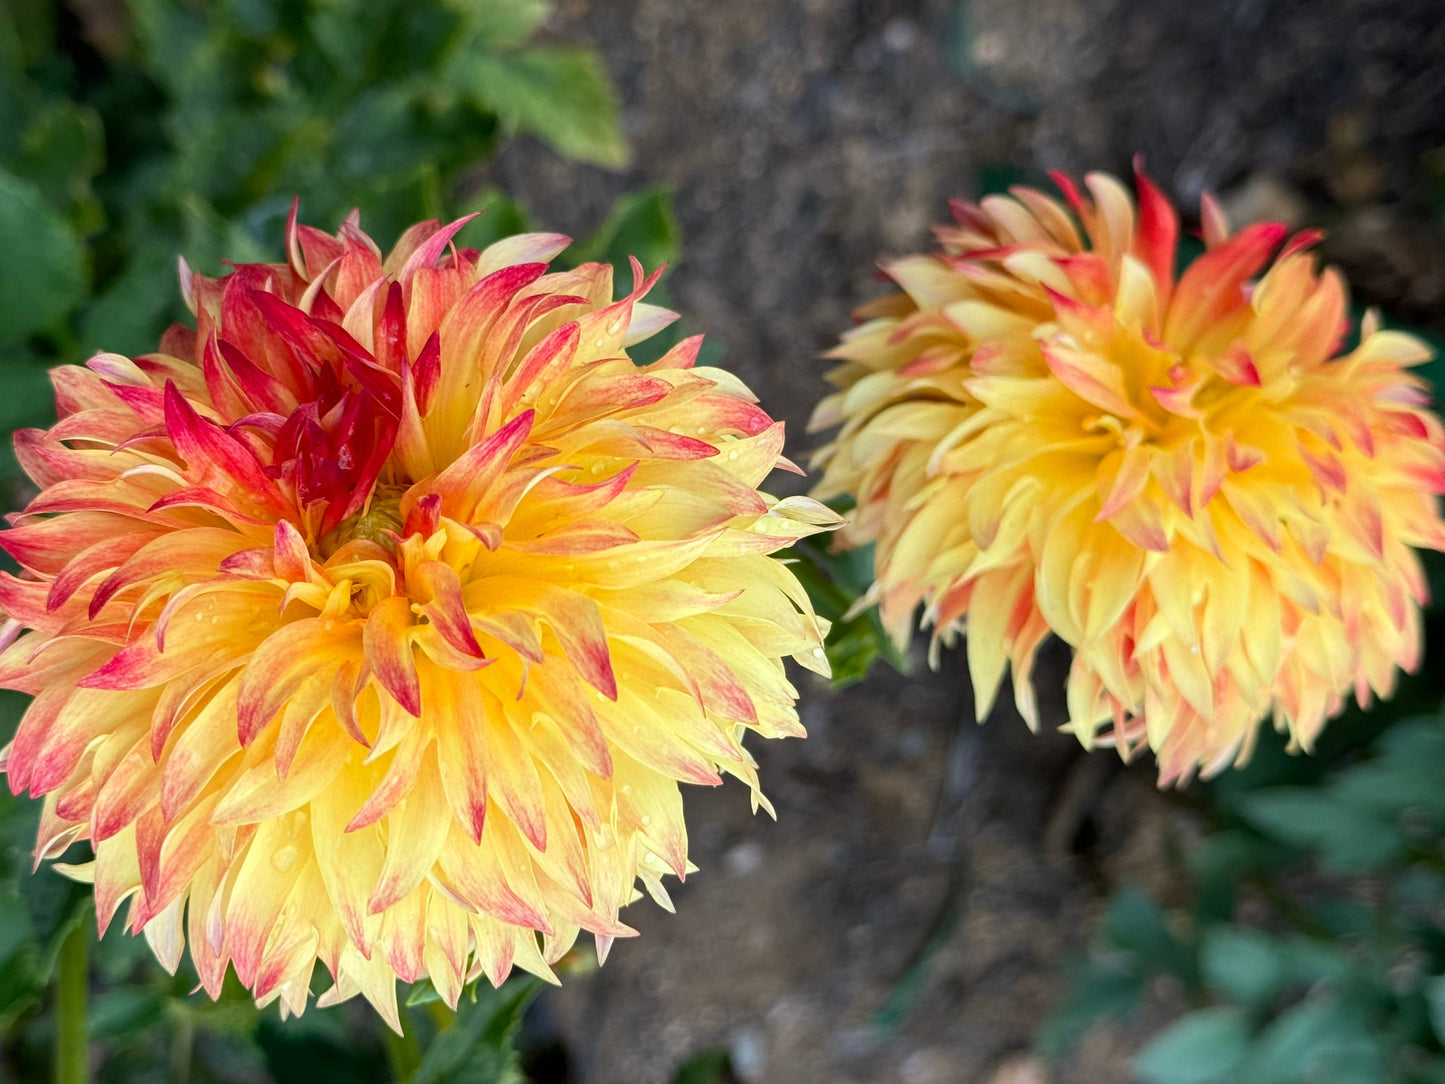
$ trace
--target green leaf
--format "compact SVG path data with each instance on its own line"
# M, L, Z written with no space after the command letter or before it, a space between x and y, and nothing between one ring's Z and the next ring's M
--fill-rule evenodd
M32 120L23 133L16 171L48 195L52 202L64 208L72 225L81 234L89 236L104 225L104 213L91 187L91 180L102 171L105 161L104 131L100 116L93 108L67 100L51 103Z
M27 906L12 884L0 885L0 964L6 963L35 936Z
M1307 987L1319 982L1340 983L1350 975L1353 966L1349 955L1338 942L1302 936L1298 936L1279 943L1278 950L1289 980L1301 986Z
M1329 792L1346 805L1367 809L1385 817L1393 818L1408 810L1426 812L1437 824L1445 822L1445 789L1438 784L1445 772L1445 732L1438 717L1405 719L1395 724L1381 736L1376 746L1377 755L1369 760L1341 769L1329 783Z
M13 342L50 329L79 304L86 290L86 265L84 249L68 222L49 205L37 186L0 169L0 251L5 252L0 264L0 344Z
M1137 954L1149 969L1167 971L1192 984L1196 981L1198 968L1194 951L1178 939L1169 929L1163 912L1153 900L1136 888L1128 887L1117 893L1110 903L1104 919L1104 934L1112 944Z
M532 228L529 216L520 203L508 197L498 189L488 189L479 196L469 201L470 209L482 212L465 228L462 238L468 246L484 249L494 242L515 234L527 232Z
M1243 1014L1237 1008L1221 1007L1196 1011L1185 1016L1156 1036L1142 1048L1133 1063L1134 1073L1146 1084L1208 1084L1221 1080L1243 1060L1248 1048L1249 1030Z
M1277 787L1245 795L1237 803L1240 814L1262 832L1295 846L1317 852L1326 867L1340 872L1353 872L1377 868L1397 858L1403 849L1403 837L1398 827L1361 808L1347 804L1326 790L1301 787Z
M1445 976L1437 976L1426 980L1423 987L1429 1010L1430 1023L1437 1039L1441 1044L1445 1046Z
M1279 992L1285 977L1285 968L1276 942L1263 933L1238 926L1215 926L1205 932L1200 945L1200 963L1202 976L1206 984L1231 1000L1248 1005L1262 1004L1270 1000Z
M603 224L587 239L573 247L567 255L576 264L591 261L610 262L615 270L615 289L619 291L631 281L629 256L637 258L647 274L667 263L674 264L681 254L681 233L672 205L672 192L667 186L655 186L621 196L613 206Z
M1291 852L1276 841L1261 838L1257 833L1241 827L1218 830L1207 836L1192 850L1187 859L1193 878L1195 892L1194 909L1199 918L1226 920L1233 914L1236 891L1242 878L1256 870L1268 868L1273 862L1287 860L1292 856Z
M421 978L411 984L404 1002L405 1006L409 1008L432 1003L441 1000L440 994L429 978Z
M611 168L620 168L628 162L628 148L620 126L619 105L614 88L598 57L591 50L566 47L538 47L509 55L470 54L458 63L451 81L479 107L496 113L511 128L535 133L565 156Z
M79 347L84 356L99 351L115 352L133 356L155 350L160 335L172 318L178 318L183 311L178 284L176 254L165 256L153 249L139 252L106 290L83 310L79 323Z
M819 615L832 623L825 645L835 687L840 689L863 679L877 660L884 660L901 672L907 672L908 659L887 634L875 607L847 619L843 619L867 587L872 575L872 546L839 553L829 552L824 541L805 539L792 549L798 557L791 566Z
M209 104L222 90L222 85L217 79L217 41L225 32L224 24L219 19L212 27L203 11L168 0L128 0L127 11L133 21L147 72L182 102L193 94L203 95L198 104ZM206 81L204 74L209 68L211 79Z
M82 892L81 887L65 879L59 874L47 869L42 872L55 880L64 882L64 904L55 911L59 917L47 942L45 924L36 920L34 897L30 898L32 921L40 931L43 950L40 956L36 974L40 982L48 984L56 972L62 947L70 933L78 928L84 928L93 945L95 937L95 912L92 898L88 892ZM28 878L29 885L44 884L41 874Z
M165 1014L166 998L162 991L152 987L124 986L101 993L94 998L90 1007L88 1024L91 1035L100 1038L122 1037L150 1032L161 1024Z
M1377 1048L1371 1038L1368 1024L1360 1014L1329 998L1317 998L1297 1006L1273 1021L1257 1038L1241 1068L1240 1079L1248 1084L1293 1084L1298 1081L1372 1084L1383 1076Z
M732 1071L729 1055L726 1051L717 1050L703 1052L692 1057L679 1067L673 1078L673 1084L735 1084L735 1077Z
M4 395L0 397L0 433L4 433L6 450L9 451L9 435L17 428L48 425L54 420L54 395L48 372L48 366L19 360L2 359L0 363L0 381L3 381Z
M512 1041L527 1007L540 990L541 984L535 978L514 979L496 990L484 985L477 992L476 1000L463 999L453 1020L429 1045L409 1084L500 1084L504 1081L520 1080Z
M1122 1017L1137 1006L1143 994L1144 978L1135 961L1097 953L1072 980L1067 997L1052 1010L1036 1034L1035 1047L1041 1055L1048 1058L1059 1057L1079 1041L1094 1023L1102 1018Z
M496 49L513 47L524 43L547 17L550 6L543 0L446 0L446 6L459 13L466 28L472 45Z
M57 6L46 0L9 0L0 7L4 17L0 23L1 37L10 38L4 48L7 52L14 49L14 60L21 64L36 65L44 61L54 50L57 18Z

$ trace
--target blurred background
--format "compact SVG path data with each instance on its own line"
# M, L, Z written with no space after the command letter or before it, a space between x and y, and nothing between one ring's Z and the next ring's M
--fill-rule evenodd
M1323 257L1342 266L1358 302L1439 345L1445 328L1445 4L1432 0L561 0L0 0L0 426L45 423L48 367L103 349L142 353L177 314L174 257L216 274L220 257L275 259L290 197L301 194L303 219L331 229L353 205L384 246L412 219L486 209L469 244L532 224L579 238L574 257L673 263L664 285L687 333L706 332L710 360L738 373L788 426L795 459L817 441L803 426L822 389L820 360L859 303L879 295L876 258L926 247L949 199L1099 168L1124 175L1137 152L1190 219L1202 191L1218 194L1235 223L1267 217L1328 230ZM880 663L844 689L803 684L808 739L756 748L778 823L752 817L741 787L687 793L695 875L675 891L676 916L641 902L626 915L643 935L530 1003L509 1077L504 1042L531 990L481 1000L443 1033L418 995L414 1080L717 1084L1204 1084L1445 1083L1445 724L1439 720L1445 621L1430 615L1431 659L1389 706L1340 719L1308 762L1267 741L1249 770L1177 793L1157 792L1151 763L1124 764L1054 734L1030 735L1007 704L977 728L960 653L931 673L920 658ZM365 1013L329 1009L284 1026L237 995L212 1006L161 974L143 946L111 934L92 956L92 1059L96 1080L380 1082L398 1075ZM72 929L94 929L83 896L50 871L28 876L34 809L5 797L0 915L0 1081L47 1080L54 1037L54 961ZM844 628L833 652L845 679L886 653L866 618ZM809 554L821 606L845 609L861 567ZM1045 719L1063 720L1060 648L1038 677ZM27 499L12 461L0 471L8 507Z

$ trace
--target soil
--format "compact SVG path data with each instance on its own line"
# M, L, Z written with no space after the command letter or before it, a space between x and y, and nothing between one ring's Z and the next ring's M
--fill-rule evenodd
M1186 208L1212 189L1239 219L1269 216L1330 228L1325 256L1341 264L1360 298L1427 330L1445 326L1445 243L1430 205L1445 189L1445 5L1439 0L1215 0L567 0L552 21L555 35L597 44L622 92L635 163L623 174L572 166L526 138L512 143L483 178L525 201L542 225L586 236L621 191L660 181L673 187L686 247L668 285L689 326L722 343L723 359L788 426L795 456L811 446L802 426L822 388L818 356L847 325L850 309L877 294L876 257L923 247L948 198L1051 169L1126 172L1135 153ZM1188 799L1156 792L1149 763L1126 766L1053 733L1031 735L1007 704L977 728L959 653L931 672L919 657L909 677L883 671L841 693L802 679L806 741L759 743L755 750L779 821L751 817L742 787L687 793L695 874L674 892L675 916L642 902L625 915L642 936L616 945L605 967L545 996L534 1026L560 1036L574 1080L594 1084L661 1084L698 1051L725 1049L742 1084L1088 1084L1128 1080L1127 1055L1180 1006L1166 989L1128 1027L1092 1033L1068 1060L1046 1065L1027 1055L1035 1027L1064 986L1060 962L1086 945L1103 895L1127 880L1166 892L1164 855L1196 831ZM1040 676L1046 730L1063 717L1058 681L1067 660L1059 649Z

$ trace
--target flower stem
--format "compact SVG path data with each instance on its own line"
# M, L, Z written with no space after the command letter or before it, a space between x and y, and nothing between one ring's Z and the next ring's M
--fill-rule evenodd
M407 1084L421 1062L421 1052L414 1034L409 1031L399 1035L383 1025L382 1031L386 1047L387 1060L391 1072L393 1084Z
M88 932L84 922L76 922L63 941L58 958L57 1021L55 1059L55 1084L86 1084L89 1080L89 1055L87 1033L87 1008L89 979L88 960Z

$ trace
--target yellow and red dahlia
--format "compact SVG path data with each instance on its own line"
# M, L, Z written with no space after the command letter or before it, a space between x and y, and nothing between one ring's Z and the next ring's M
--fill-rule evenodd
M36 861L88 840L95 860L70 871L92 879L102 928L128 900L127 924L174 970L187 942L203 987L218 994L229 962L257 1000L300 1014L318 958L335 979L322 1004L361 993L396 1027L395 981L429 977L448 1004L478 975L499 984L514 965L543 976L585 929L605 954L639 882L666 907L662 875L689 872L679 785L739 776L765 805L743 735L802 735L782 658L823 672L822 625L792 573L770 554L836 519L810 498L774 499L756 488L782 459L783 432L733 376L695 364L697 338L639 368L625 351L673 318L643 301L656 273L615 302L609 265L547 272L568 239L547 233L513 237L479 252L452 244L461 223L416 225L385 259L352 217L334 237L294 222L285 265L241 265L218 281L181 271L197 330L171 329L157 353L132 360L109 353L54 373L58 424L16 434L16 455L42 490L0 539L24 571L0 577L7 647L0 659L0 685L35 697L3 759L12 790L45 797Z
M867 307L830 356L842 362L811 424L842 429L816 458L827 469L814 494L857 498L841 545L876 543L876 580L868 596L899 643L909 640L918 604L938 646L964 630L979 719L988 713L1009 665L1019 711L1032 726L1039 722L1030 679L1037 648L1050 631L1072 646L1067 725L1085 744L1117 744L1125 754L1145 743L1157 754L1163 784L1246 759L1266 715L1305 750L1352 689L1361 702L1391 693L1398 669L1417 665L1425 584L1415 547L1445 548L1437 497L1445 488L1441 421L1427 409L1427 385L1408 369L1430 356L1422 342L1365 318L1357 346L1346 351L1347 291L1336 270L1319 271L1308 249L1318 237L1264 222L1231 234L1216 204L1203 201L1204 253L1176 278L1177 213L1141 172L1136 203L1117 179L1094 173L1082 193L1065 177L1056 178L1071 210L1029 187L953 207L957 225L938 229L941 252L888 261L882 269L903 291Z

